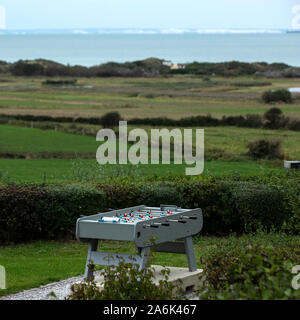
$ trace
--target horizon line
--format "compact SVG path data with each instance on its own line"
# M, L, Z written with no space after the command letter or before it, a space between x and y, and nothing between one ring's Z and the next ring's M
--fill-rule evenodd
M125 34L141 34L145 35L158 34L178 34L176 35L185 34L269 34L276 34L288 32L300 32L300 29L286 28L123 28L111 28L103 27L97 28L92 27L88 28L45 28L23 29L0 29L0 34L18 34L18 35L35 33L42 34L57 33L64 34L62 33L71 34L118 34L116 33Z

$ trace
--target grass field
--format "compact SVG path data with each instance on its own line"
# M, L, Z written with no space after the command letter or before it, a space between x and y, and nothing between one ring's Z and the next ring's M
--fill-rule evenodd
M0 152L25 153L57 152L84 153L95 153L97 146L96 139L91 137L77 135L67 134L53 130L41 130L28 128L7 126L0 126Z
M113 174L116 169L114 165L107 167L102 171L96 161L91 159L69 160L71 159L0 159L0 170L2 178L7 181L23 182L21 181L35 182L49 182L76 181L82 179L82 171L85 172L84 176L94 177L99 180L103 177ZM204 174L219 176L230 174L238 174L245 177L251 175L255 175L277 170L283 170L285 169L269 167L267 164L248 161L229 162L219 161L212 161L210 162L205 162ZM190 166L173 164L167 165L140 165L134 169L135 176L147 176L154 175L163 176L185 174L185 168Z
M95 175L99 177L97 173L100 169L95 160L96 151L99 145L94 137L63 133L55 130L43 130L13 126L0 125L0 153L23 154L29 159L0 159L0 170L2 179L8 178L14 181L44 181L45 177L47 181L73 181L78 179L78 163L83 167L79 170L95 171ZM300 143L300 136L295 132L285 130L279 131L230 127L210 127L205 129L205 152L210 156L221 150L225 155L218 160L206 161L204 173L216 176L237 173L243 176L262 173L273 170L281 170L282 163L277 162L277 169L272 162L266 161L262 162L252 161L244 155L247 151L246 146L247 142L262 138L281 138L283 142L283 149L286 155L293 157L300 157L300 148L293 148ZM186 164L178 165L173 164L167 165L152 165L141 165L136 168L136 174L143 175L150 175L155 174L165 176L169 174L185 174ZM50 159L30 159L35 155L49 153ZM113 169L106 167L102 174L109 175ZM92 159L81 159L82 155L86 155ZM52 153L60 159L51 159ZM67 159L65 155L71 155L72 159ZM147 131L149 128L144 127Z
M124 118L129 119L135 117L151 117L164 116L176 119L187 116L211 113L213 116L220 117L224 115L236 115L252 113L262 114L269 109L269 105L264 104L260 99L263 91L275 88L286 88L299 86L299 81L295 79L269 79L250 77L228 78L212 77L212 81L204 81L202 77L182 76L176 76L169 78L161 78L157 79L149 78L83 78L78 80L78 86L72 87L58 87L46 86L42 84L45 78L21 78L1 76L0 95L0 113L11 114L31 114L79 116L100 116L111 110L119 111ZM300 102L298 98L293 104L280 106L285 113L295 117L299 117Z
M70 134L53 130L43 130L14 126L0 125L0 150L2 154L8 153L12 154L25 155L28 159L0 159L0 167L1 177L8 178L15 181L44 181L45 177L47 181L73 181L79 178L76 172L79 162L85 170L96 171L100 170L95 160L96 152L99 145L94 136L86 136L75 134ZM228 127L206 127L205 132L205 154L209 158L221 153L220 159L212 161L205 161L205 167L204 174L210 174L216 176L237 173L243 176L262 173L273 170L282 170L282 161L274 162L267 161L261 162L253 161L245 155L247 151L247 142L264 138L280 138L283 142L283 150L286 158L300 159L300 148L296 147L300 145L300 136L297 132L285 130L271 130ZM165 176L169 174L184 174L186 165L171 165L141 165L136 168L136 174L143 175L150 175L155 174ZM48 154L49 159L31 159L40 154ZM108 176L112 171L106 167L104 173ZM91 159L80 159L87 156ZM150 127L142 127L149 131ZM100 176L96 172L95 176ZM55 157L59 159L50 159Z
M96 142L96 133L99 128L95 127L95 136L85 136L76 134L69 134L53 130L43 130L14 126L0 125L0 152L23 153L33 153L51 152L80 154L87 153L95 154L100 142ZM216 149L220 149L231 155L236 156L244 155L247 151L247 143L259 139L281 139L283 144L283 151L287 157L300 158L300 135L298 132L286 130L273 130L231 127L204 127L205 151ZM149 138L151 135L150 128L145 126L138 126L148 131ZM134 128L129 125L128 132ZM166 128L171 130L175 128ZM195 146L195 139L193 142Z
M87 252L87 245L78 243L74 241L66 242L48 242L40 241L28 244L12 245L1 248L0 253L0 264L6 268L7 286L7 290L0 290L0 296L14 293L71 277L83 274ZM197 236L194 240L195 254L199 269L204 266L199 263L200 256L204 258L210 254L211 250L221 245L225 248L228 246L244 246L249 243L256 244L261 244L271 247L288 247L297 246L300 240L300 237L275 234L263 235L235 237L233 236L224 238L206 237ZM187 267L187 263L185 255L181 255L161 253L155 253L153 264L166 266ZM133 243L106 241L102 241L99 245L99 250L110 252L127 253L135 253Z

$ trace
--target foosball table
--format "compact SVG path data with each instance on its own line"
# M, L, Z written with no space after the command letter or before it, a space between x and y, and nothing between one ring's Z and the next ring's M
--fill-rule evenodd
M172 205L162 205L159 207L149 207L142 205L133 207L101 213L89 216L80 217L77 221L76 226L76 237L79 242L88 242L89 244L85 270L85 276L89 282L92 278L95 265L107 266L108 265L118 265L121 259L127 263L134 263L139 265L141 271L147 263L151 247L157 252L175 253L186 254L190 273L197 270L193 246L192 236L200 232L203 225L203 218L201 208L191 209L185 209ZM98 252L98 240L134 241L137 251L136 255L102 252Z

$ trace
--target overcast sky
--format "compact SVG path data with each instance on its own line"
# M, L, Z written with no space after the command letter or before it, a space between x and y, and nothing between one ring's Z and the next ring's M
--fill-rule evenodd
M0 0L0 5L6 8L6 29L73 28L211 28L215 29L234 28L290 28L294 16L291 9L296 5L300 5L300 0L47 0Z

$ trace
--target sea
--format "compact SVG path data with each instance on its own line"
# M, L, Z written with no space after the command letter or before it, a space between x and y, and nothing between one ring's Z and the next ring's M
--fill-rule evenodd
M43 58L56 61L64 64L90 66L97 65L111 61L118 62L134 61L152 57L168 60L174 63L189 63L194 61L203 62L219 62L230 61L282 63L300 67L300 32L288 32L281 30L204 30L200 31L180 30L104 30L100 31L92 30L65 30L53 31L38 30L34 31L28 31L0 32L0 60L4 61L13 62L20 60Z

